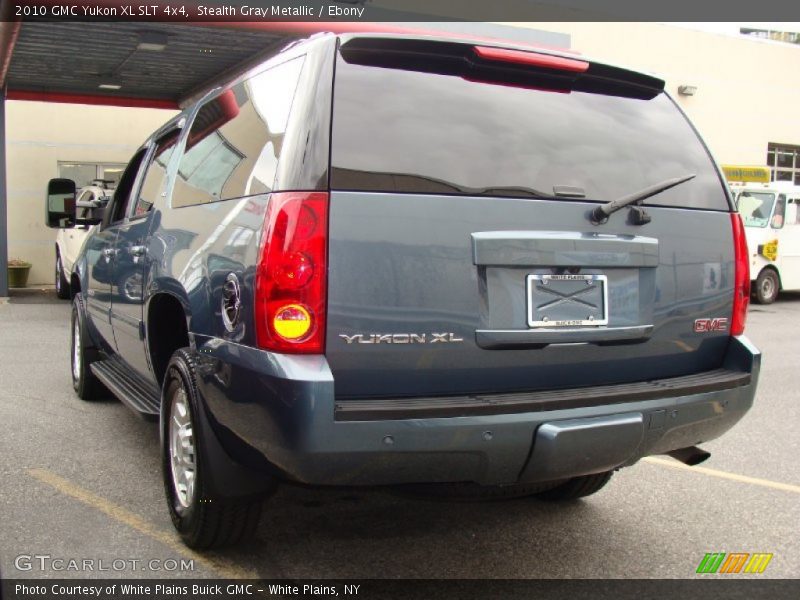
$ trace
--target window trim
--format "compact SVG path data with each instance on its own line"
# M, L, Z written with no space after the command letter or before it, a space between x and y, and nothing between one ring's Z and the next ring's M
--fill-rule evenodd
M122 215L118 219L114 220L114 215L116 212L119 202L122 200L117 192L121 188L118 185L112 200L107 207L108 220L103 222L102 229L106 229L123 224L128 221L128 214L131 210L130 199L134 192L138 190L140 179L142 172L142 165L148 157L149 148L147 143L136 151L126 166L119 181L122 182L128 170L139 155L142 156L136 169L136 172L133 178L130 190L125 199L128 203Z

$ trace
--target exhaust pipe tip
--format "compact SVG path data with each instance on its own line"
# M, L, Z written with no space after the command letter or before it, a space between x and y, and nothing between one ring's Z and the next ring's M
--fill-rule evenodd
M689 466L695 466L707 460L711 455L710 453L696 446L692 446L671 451L666 454Z

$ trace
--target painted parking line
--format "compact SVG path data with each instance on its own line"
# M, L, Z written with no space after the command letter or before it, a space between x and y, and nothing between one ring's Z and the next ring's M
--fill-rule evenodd
M682 463L672 460L653 457L647 457L641 460L649 463L706 475L710 476L764 487L777 490L800 494L800 486L764 479L751 477L699 466L688 466Z
M125 525L168 547L173 551L216 573L221 577L234 579L255 578L255 573L226 560L197 553L187 547L178 539L174 533L162 530L129 510L95 494L45 469L28 469L28 474L39 481L52 487L61 493L72 498L105 514L116 521Z

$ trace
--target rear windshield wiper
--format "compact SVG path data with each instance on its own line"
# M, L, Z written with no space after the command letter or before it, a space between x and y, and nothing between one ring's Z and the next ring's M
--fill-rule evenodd
M590 218L593 224L599 224L605 222L609 216L621 209L632 204L642 201L652 196L690 180L696 177L695 173L670 179L653 185L634 193L596 207L591 213Z

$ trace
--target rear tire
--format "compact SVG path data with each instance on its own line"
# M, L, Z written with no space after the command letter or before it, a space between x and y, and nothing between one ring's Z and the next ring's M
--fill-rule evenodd
M68 281L65 277L63 271L63 266L60 254L57 250L56 252L55 275L55 285L57 297L60 299L70 299L70 286Z
M97 378L91 370L90 365L100 358L98 351L91 340L85 319L85 313L81 294L76 294L72 306L71 329L71 371L73 387L78 397L84 400L94 400L106 396L107 392L106 388Z
M214 435L198 426L199 395L196 383L196 361L188 349L179 349L173 355L168 366L164 382L164 411L162 421L162 469L165 491L172 522L186 545L194 549L202 550L237 544L249 539L256 531L263 501L262 497L238 499L217 498L212 495L206 483L205 475L208 468L203 459L204 435Z
M395 490L422 499L472 502L508 500L533 496L548 490L560 484L562 482L519 483L503 485L482 485L464 482L459 483L409 484L398 486Z
M777 273L771 269L765 267L759 274L755 286L755 296L757 304L770 304L774 302L778 295L780 285Z
M569 501L588 496L597 492L605 486L611 478L613 471L606 472L576 477L569 480L549 490L536 494L538 498L548 501Z

